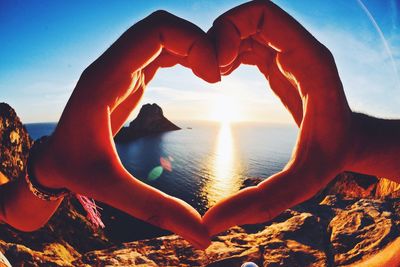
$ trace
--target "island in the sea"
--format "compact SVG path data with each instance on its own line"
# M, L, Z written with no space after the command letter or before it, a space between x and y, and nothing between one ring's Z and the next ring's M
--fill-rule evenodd
M147 104L143 105L137 117L130 123L128 127L123 127L115 137L115 141L120 142L129 142L141 137L149 135L154 134L170 131L180 130L181 128L176 125L166 118L163 114L163 110L157 104L153 103L154 104Z

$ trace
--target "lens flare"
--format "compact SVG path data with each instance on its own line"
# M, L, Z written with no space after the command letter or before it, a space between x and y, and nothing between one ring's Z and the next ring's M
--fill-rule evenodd
M172 165L171 161L168 158L162 157L160 159L161 166L164 167L162 168L170 172L172 171Z
M149 172L148 179L149 181L153 181L157 179L162 175L163 171L163 167L161 166L157 166L155 167Z
M149 172L147 180L148 179L149 181L153 181L157 179L163 174L164 170L169 171L167 172L172 172L172 164L173 158L170 156L166 157L160 157L160 165L155 167Z

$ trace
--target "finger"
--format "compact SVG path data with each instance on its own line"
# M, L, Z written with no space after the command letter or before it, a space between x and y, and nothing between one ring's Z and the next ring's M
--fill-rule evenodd
M233 71L237 69L241 64L242 62L240 54L233 62L226 66L220 68L221 75L226 76L230 75Z
M251 51L245 53L240 55L241 62L245 64L257 65L261 73L263 73L269 82L270 86L273 91L279 98L286 108L291 114L298 126L301 124L303 113L302 100L296 86L291 83L284 75L277 65L276 52L267 46L261 44L259 40L253 36L251 44Z
M245 52L240 52L239 54L234 61L230 64L226 66L222 67L220 67L221 74L225 76L229 75L230 74L237 68L242 64L251 65L257 66L262 73L267 72L268 67L268 63L266 59L252 51L243 51Z
M233 40L234 37L245 39L251 36L256 36L265 43L269 45L279 52L286 52L300 48L303 48L318 42L307 30L292 17L276 5L270 1L252 1L238 6L226 12L216 19L213 25L216 30L227 25L235 29L237 36L230 34L226 36L227 40L231 40L236 43L237 41ZM217 49L218 56L222 49ZM224 55L229 59L228 53ZM219 33L223 33L221 30Z
M132 112L137 106L143 95L144 89L153 78L159 68L165 68L174 66L177 64L181 64L182 66L189 67L189 64L187 58L178 55L174 55L164 50L160 55L147 66L136 75L132 80L136 80L136 84L132 92L120 103L114 109L111 114L111 121L113 137L117 134Z
M123 45L127 48L122 54L125 55L128 62L128 71L141 69L151 63L161 52L161 50L166 50L176 55L183 57L187 57L191 67L195 74L210 82L215 82L219 80L219 74L217 66L214 48L211 42L203 31L195 25L185 20L175 16L165 11L157 11L152 14L129 29L115 44L117 48L122 47L125 40L127 42ZM114 56L113 50L109 55Z
M310 198L321 189L327 179L323 178L330 176L327 173L317 176L317 172L312 172L311 169L305 170L288 169L272 176L257 186L242 190L233 196L217 204L208 211L203 217L203 223L207 228L211 236L226 230L235 225L243 225L248 224L263 223L271 220L285 210ZM311 163L312 167L319 168ZM303 186L307 183L307 187Z
M137 76L132 79L138 79L136 83L140 85L142 89L140 92L136 92L136 87L130 95L130 96L123 100L123 102L118 105L112 113L112 117L111 118L113 130L113 136L117 133L123 125L136 106L140 99L143 94L143 89L153 78L159 68L165 68L174 66L177 64L190 68L191 64L188 57L185 57L171 53L164 49L159 56L155 59L140 72L140 80Z
M176 55L187 58L188 65L197 76L209 82L215 82L220 80L220 76L213 45L204 32L194 24L163 11L158 11L137 23L129 29L102 55L85 70L81 77L66 109L72 113L84 106L87 114L92 118L96 118L97 110L101 108L113 110L122 97L132 92L132 74L146 67L164 50L168 51Z
M279 98L286 108L291 114L298 126L300 126L302 120L303 114L302 101L298 91L282 73L278 67L276 61L276 52L274 52L268 47L251 38L241 41L238 57L232 63L224 67L221 67L221 71L222 75L228 75L231 73L241 64L253 65L257 66L261 73L263 73L268 80L273 91Z
M313 36L306 30L294 19L288 14L270 1L253 1L238 6L221 15L215 22L216 24L229 22L233 24L241 39L244 39L256 34L260 35L266 44L268 44L273 47L278 51L283 52L298 48L298 46L308 45L310 41L316 41L308 39Z
M195 64L202 62L202 58L210 56L206 50L201 48L202 44L197 44L192 47L189 55L185 56L180 55L164 49L161 53L157 58L153 60L150 64L143 69L143 71L145 74L145 83L148 84L152 79L159 68L165 68L172 67L178 64L191 69L197 76L202 77L203 74L201 72L207 68L207 66L202 67L197 70L192 67Z
M153 78L159 68L171 67L178 64L188 67L189 65L187 58L178 55L174 55L164 50L160 55L147 66L136 75L133 75L133 81L136 81L133 91L124 99L114 109L111 114L111 121L113 137L117 134L132 112L137 106L144 93L144 89Z
M163 49L164 49L178 56L187 57L187 61L194 74L203 79L209 82L216 82L220 80L214 47L207 35L199 28L195 25L189 22L163 11L159 11L155 16L152 22L160 25L159 29L159 33Z
M170 203L176 208L165 209L164 213L167 212L165 224L163 224L164 228L168 229L178 234L186 239L192 243L196 248L200 249L204 249L208 247L211 243L208 231L206 227L203 224L201 216L195 209L188 204L182 200L176 198L172 198L173 202Z
M259 206L260 201L265 201L261 198L260 191L257 187L250 187L252 188L247 188L240 191L236 194L219 202L208 210L203 217L203 222L211 236L215 235L230 228L231 226L255 223L268 219L269 215L260 213Z
M73 192L82 194L108 204L125 212L139 219L159 227L173 232L181 236L192 243L195 247L203 249L207 247L210 242L207 230L202 224L201 218L200 214L189 205L178 199L168 196L160 191L136 179L129 174L115 158L111 159L106 159L102 162L92 162L81 171L81 175L86 179L80 179L79 183L72 183L65 186Z
M187 57L180 56L167 51L168 50L163 50L162 53L147 66L143 69L143 71L145 78L145 84L148 84L153 78L159 68L165 68L172 67L178 64L190 68L190 64Z
M268 79L270 86L273 91L279 98L289 112L290 112L298 127L300 127L303 117L303 105L302 100L299 93L293 85L282 73L279 69L277 65L275 59L270 66L269 74L267 72L266 78Z
M112 135L115 136L119 131L127 120L130 115L132 112L138 105L143 96L144 92L144 86L142 83L139 88L135 90L127 97L112 111L110 119L111 121L111 125Z
M253 65L257 66L262 73L265 74L269 73L270 69L270 65L276 56L276 52L269 47L265 45L260 43L253 38L249 38L241 42L240 53L238 57L243 64Z
M210 209L203 217L203 221L209 231L210 235L213 235L227 229L232 226L237 225L259 223L269 221L278 215L283 211L312 197L321 189L327 185L329 181L344 169L341 159L337 157L339 151L334 152L314 135L321 136L319 128L315 129L311 127L314 122L314 116L305 116L293 156L283 171L272 176L255 187L240 191L235 195L219 203ZM341 155L345 152L341 150Z
M256 38L277 51L278 53L278 65L286 77L290 79L295 79L296 84L301 86L296 86L302 96L310 93L328 98L329 96L328 90L316 90L315 88L328 87L341 87L340 81L333 58L328 49L320 43L292 17L273 3L269 1L252 1L239 6L232 9L220 16L213 24L213 29L209 32L217 32L220 36L217 40L216 48L220 66L224 66L232 62L238 56L238 49L240 41L249 37ZM226 43L236 44L228 49L223 49ZM338 91L338 99L343 96L339 89ZM227 29L227 33L223 32Z
M251 55L252 53L253 46L252 41L251 39L245 39L247 40L242 40L240 43L240 48L239 46L238 54L234 60L232 62L225 66L220 66L220 70L222 75L228 75L230 74L238 67L243 63L245 64L256 65L256 64L252 62L250 63L246 62L246 64L243 60L243 56L244 54Z
M237 30L234 24L227 20L222 19L217 22L218 23L214 22L213 26L208 32L208 34L213 41L216 45L216 51L217 55L218 63L220 67L225 67L233 62L236 58L239 52L240 44L241 41L240 34Z
M137 180L125 169L120 160L111 134L96 129L99 133L87 131L84 126L79 131L75 130L66 133L62 131L52 136L52 140L62 138L61 134L68 136L69 142L49 143L49 149L53 150L50 166L55 166L48 171L50 176L61 183L53 185L57 188L66 188L75 193L84 195L106 203L144 221L155 224L162 228L173 231L200 247L208 247L208 234L201 223L200 216L194 209L177 201L158 190ZM103 118L99 120L99 127L111 130L109 113L102 113Z

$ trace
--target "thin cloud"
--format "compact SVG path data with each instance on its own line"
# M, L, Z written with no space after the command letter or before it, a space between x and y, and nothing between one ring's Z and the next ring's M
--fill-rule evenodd
M397 80L397 85L399 89L400 87L400 80L397 68L392 52L388 43L380 27L373 16L370 12L366 6L362 1L363 0L357 0L357 1L359 5L365 13L373 25L379 35L387 53L391 61L392 67ZM397 16L397 14L395 11L395 15Z

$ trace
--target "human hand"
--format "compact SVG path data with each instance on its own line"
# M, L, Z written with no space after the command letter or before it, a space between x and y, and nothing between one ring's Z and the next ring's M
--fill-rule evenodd
M215 22L209 33L216 43L218 60L221 73L227 75L242 63L256 65L269 81L271 88L290 112L300 128L297 141L290 160L282 171L272 176L257 186L245 189L215 205L204 215L203 221L212 236L234 225L258 223L272 219L286 209L310 198L322 188L338 173L346 169L351 169L354 162L354 150L352 130L354 116L348 105L332 54L305 29L288 14L270 1L253 1L237 7L220 16Z
M199 248L206 248L210 242L207 231L202 224L201 217L196 210L183 201L167 195L156 189L141 182L130 175L123 166L117 154L113 139L141 98L145 88L159 67L168 67L179 63L190 68L199 77L209 82L219 81L220 77L213 47L207 36L201 29L186 21L163 11L158 11L131 27L102 55L84 71L78 82L47 147L36 161L35 172L39 183L50 188L66 188L73 192L88 196L122 210L142 220L177 233Z

